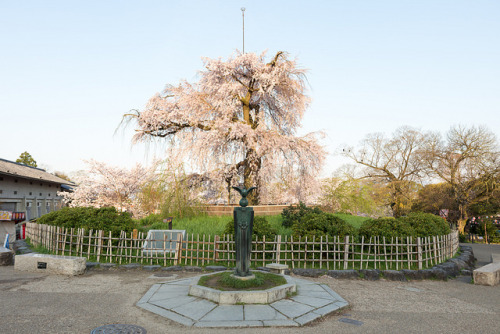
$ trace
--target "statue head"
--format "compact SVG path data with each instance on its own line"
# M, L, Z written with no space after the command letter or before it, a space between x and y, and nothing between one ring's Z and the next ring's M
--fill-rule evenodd
M242 197L239 202L240 207L244 207L248 206L249 203L246 197L249 195L252 190L256 189L256 187L252 187L248 189L247 189L243 187L242 188L238 187L231 187L234 189L238 191Z

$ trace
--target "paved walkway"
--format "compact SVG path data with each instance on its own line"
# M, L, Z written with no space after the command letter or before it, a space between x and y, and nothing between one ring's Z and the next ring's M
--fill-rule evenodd
M47 333L89 333L92 329L108 324L131 324L144 327L149 334L179 333L222 334L235 332L235 328L206 328L188 327L140 308L135 305L153 285L176 279L188 278L197 274L180 272L168 277L157 277L148 272L131 270L94 271L75 277L17 272L11 267L0 267L0 333L16 334ZM490 287L470 284L470 277L464 277L446 282L440 281L422 281L402 282L390 281L342 280L324 276L306 280L326 285L341 295L350 305L346 308L301 327L279 327L237 328L239 334L272 334L369 333L497 333L500 326L500 286Z
M279 300L267 305L221 305L205 299L193 297L188 295L189 286L199 278L193 277L155 285L138 301L137 306L169 319L187 326L204 327L241 327L286 326L301 326L347 306L347 302L329 287L325 284L318 283L311 281L287 276L288 282L297 286L297 294L291 298Z
M464 245L472 247L474 255L477 259L476 264L476 268L478 268L491 263L491 253L500 254L500 245L496 244L487 244L469 243L459 245Z

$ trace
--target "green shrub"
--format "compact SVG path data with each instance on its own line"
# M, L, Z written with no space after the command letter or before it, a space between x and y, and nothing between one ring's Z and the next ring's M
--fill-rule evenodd
M389 239L392 237L400 237L415 236L415 231L409 223L391 217L384 218L372 219L363 222L359 230L359 235L364 236L368 238L377 236L382 237Z
M139 224L142 226L150 226L154 224L161 223L163 223L163 220L162 215L158 214L151 214L139 220Z
M343 237L347 235L355 235L356 231L355 228L340 218L331 214L320 212L321 213L311 212L295 221L292 227L294 237L303 237L307 236L311 239L314 235L318 240L321 236L325 236L327 235L331 237L335 236L339 236Z
M253 233L252 235L257 237L261 240L263 236L266 236L266 240L274 240L277 233L277 231L267 220L264 216L255 216L253 224ZM234 219L228 222L224 231L224 234L229 234L234 235Z
M74 207L76 208L65 207L60 210L44 215L37 219L37 223L51 225L66 228L83 228L87 230L91 229L96 230L112 231L113 236L119 236L120 231L131 232L136 226L135 222L127 212L119 212L113 207L96 208L90 207Z
M314 213L318 214L322 213L321 209L317 207L311 208L312 207L307 207L304 203L300 202L298 206L291 205L283 210L281 214L283 219L282 220L282 225L285 227L291 227L304 216L310 213Z
M415 230L415 236L422 237L432 236L443 235L449 234L451 231L448 222L442 218L438 216L428 213L411 213L406 216L398 219L407 223Z

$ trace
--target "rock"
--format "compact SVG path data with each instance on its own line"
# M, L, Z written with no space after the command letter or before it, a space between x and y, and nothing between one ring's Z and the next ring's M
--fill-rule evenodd
M186 271L191 272L201 272L202 270L202 268L197 266L185 266L182 268Z
M291 270L293 274L308 277L319 277L326 274L326 270L324 269L302 269L296 268Z
M381 272L384 278L389 280L396 281L405 281L407 280L403 272L394 270L382 270Z
M101 265L100 264L99 262L87 262L86 265L86 269L88 270L92 269L97 268Z
M442 269L438 268L432 268L430 270L432 274L432 278L445 281L448 279L448 275L446 271Z
M207 266L206 265L205 270L214 271L225 271L228 269L224 266L217 266L213 265L215 266Z
M140 269L141 267L141 265L137 263L132 263L130 264L120 265L119 268L122 269L129 270Z
M160 269L162 267L159 265L145 265L147 266L143 266L142 269L148 271L155 271Z
M454 277L458 276L460 272L459 268L457 264L453 262L444 262L434 267L437 268L444 270L449 277Z
M421 280L425 278L422 270L415 270L403 269L401 271L408 281L409 280ZM429 275L429 279L430 277L432 275Z
M101 269L106 269L115 268L116 266L116 264L114 263L101 263L100 266Z
M380 270L376 269L363 269L359 270L359 277L368 280L379 280L380 276Z
M6 266L13 265L14 263L14 252L11 250L7 248L0 246L0 266Z
M359 275L358 271L354 270L328 270L326 274L331 277L339 279L350 279L357 278L360 276Z
M174 266L171 266L162 268L161 270L166 271L182 271L183 269L183 267L178 265Z

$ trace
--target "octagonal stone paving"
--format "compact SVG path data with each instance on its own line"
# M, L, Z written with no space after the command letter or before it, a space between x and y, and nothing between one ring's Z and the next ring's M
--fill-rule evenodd
M199 279L203 276L213 275L218 273L212 273L206 275L198 276L189 287L189 295L206 299L224 305L229 304L233 305L240 304L268 304L282 299L296 292L296 285L289 276L284 276L288 283L264 290L234 291L223 291L199 285L198 284Z
M284 275L288 282L296 285L297 291L294 296L263 305L224 305L198 297L189 295L189 286L198 282L199 276L152 285L151 289L138 301L137 306L154 313L187 326L204 327L238 327L301 326L347 306L349 304L327 285L296 278Z

